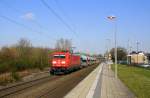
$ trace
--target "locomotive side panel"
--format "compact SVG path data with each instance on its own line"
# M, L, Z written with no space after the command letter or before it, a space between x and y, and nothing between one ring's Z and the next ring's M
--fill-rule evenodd
M71 52L56 52L53 54L52 65L50 71L52 74L55 73L63 73L72 71L76 69L79 69L80 67L80 56L75 55L70 53Z

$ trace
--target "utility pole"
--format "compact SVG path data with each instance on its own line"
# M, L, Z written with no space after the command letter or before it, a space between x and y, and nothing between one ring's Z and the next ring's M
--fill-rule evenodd
M132 51L132 46L130 46L129 49L129 56ZM129 64L131 64L131 57L130 55Z
M137 43L137 65L138 63L138 56L139 52L138 54L139 48L139 44L141 44L137 41L136 45Z
M127 49L127 64L129 64L129 60L130 50L130 40L128 38Z
M129 51L132 52L132 46L128 47L130 48Z

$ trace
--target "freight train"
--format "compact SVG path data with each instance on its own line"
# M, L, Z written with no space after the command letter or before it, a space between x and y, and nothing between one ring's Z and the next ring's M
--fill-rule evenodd
M73 71L80 69L93 64L97 63L96 57L95 59L94 57L80 54L72 53L69 51L61 51L59 52L54 52L52 55L52 65L50 69L50 73L53 74L61 74L59 73L64 74L66 74Z

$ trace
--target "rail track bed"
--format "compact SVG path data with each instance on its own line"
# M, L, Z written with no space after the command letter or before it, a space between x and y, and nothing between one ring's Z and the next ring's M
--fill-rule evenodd
M93 65L91 66L86 67L88 68L84 68L80 70L67 75L51 76L44 77L30 81L22 83L9 87L5 88L0 90L0 98L62 98L64 96L72 89L82 80L94 69L95 69L97 65Z

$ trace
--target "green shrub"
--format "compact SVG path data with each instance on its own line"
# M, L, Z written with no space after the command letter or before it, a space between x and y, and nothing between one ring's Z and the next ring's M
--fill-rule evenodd
M25 40L26 39L22 39L18 42L19 43L15 45L10 47L2 47L2 49L0 51L0 73L9 72L14 71L12 70L19 71L29 69L38 68L42 70L42 68L43 70L45 66L46 67L51 66L48 63L49 59L51 59L47 56L52 53L52 50L46 48L36 47L32 47L32 46L29 41Z
M11 75L15 82L16 81L17 81L21 79L19 75L18 75L16 71L13 71L11 74Z
M5 63L0 64L0 73L3 73L9 71L10 67L8 63L7 62Z

